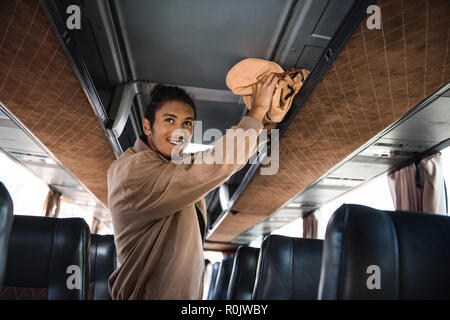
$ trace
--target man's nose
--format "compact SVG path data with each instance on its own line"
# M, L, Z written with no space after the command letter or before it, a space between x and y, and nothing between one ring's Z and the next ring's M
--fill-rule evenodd
M186 141L189 137L190 136L189 132L185 129L178 128L180 129L176 129L171 133L171 137L175 139L183 139L183 141Z

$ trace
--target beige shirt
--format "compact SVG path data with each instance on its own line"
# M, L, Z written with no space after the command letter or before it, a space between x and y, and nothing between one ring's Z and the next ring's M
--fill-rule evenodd
M225 182L234 173L243 167L250 156L256 152L259 129L263 128L262 122L250 117L244 117L234 129L244 129L233 131L238 140L244 137L245 147L242 143L226 144L228 133L210 150L193 155L198 160L202 157L202 162L176 164L150 149L139 137L134 146L125 151L108 169L108 202L112 217L117 252L120 266L111 276L109 280L110 293L113 299L202 299L204 266L203 247L207 219L204 196L211 190ZM219 164L212 161L220 153L224 158L232 152L237 160L245 157L245 163ZM195 205L202 214L198 218Z

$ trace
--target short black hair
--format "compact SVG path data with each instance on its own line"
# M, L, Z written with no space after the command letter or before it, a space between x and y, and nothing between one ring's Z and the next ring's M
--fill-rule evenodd
M186 91L178 87L174 86L168 86L161 84L157 84L152 90L150 94L151 100L147 107L145 117L150 121L150 125L152 128L155 120L155 114L158 109L161 108L164 103L171 101L180 101L186 103L192 107L194 112L194 118L196 118L196 108L193 100Z

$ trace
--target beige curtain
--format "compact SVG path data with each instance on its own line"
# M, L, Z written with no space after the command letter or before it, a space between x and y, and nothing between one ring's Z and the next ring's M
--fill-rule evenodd
M447 214L447 201L445 191L441 153L437 153L422 160L417 164L412 164L388 175L388 181L395 208L398 210L418 212L440 213Z
M44 213L45 217L58 217L58 216L60 209L61 197L61 193L57 191L51 189L50 188L44 203Z
M91 232L92 234L96 234L99 232L100 226L100 222L101 224L100 220L98 220L94 215L91 225Z
M318 220L316 219L314 213L312 213L307 216L303 218L303 238L307 238L316 239L317 237Z

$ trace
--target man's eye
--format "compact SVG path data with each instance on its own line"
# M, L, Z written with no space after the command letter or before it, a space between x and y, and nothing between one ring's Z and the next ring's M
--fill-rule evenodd
M175 121L171 118L167 118L166 121L170 123L173 123Z
M187 122L186 120L185 125L190 126L192 126L192 122L188 121Z

